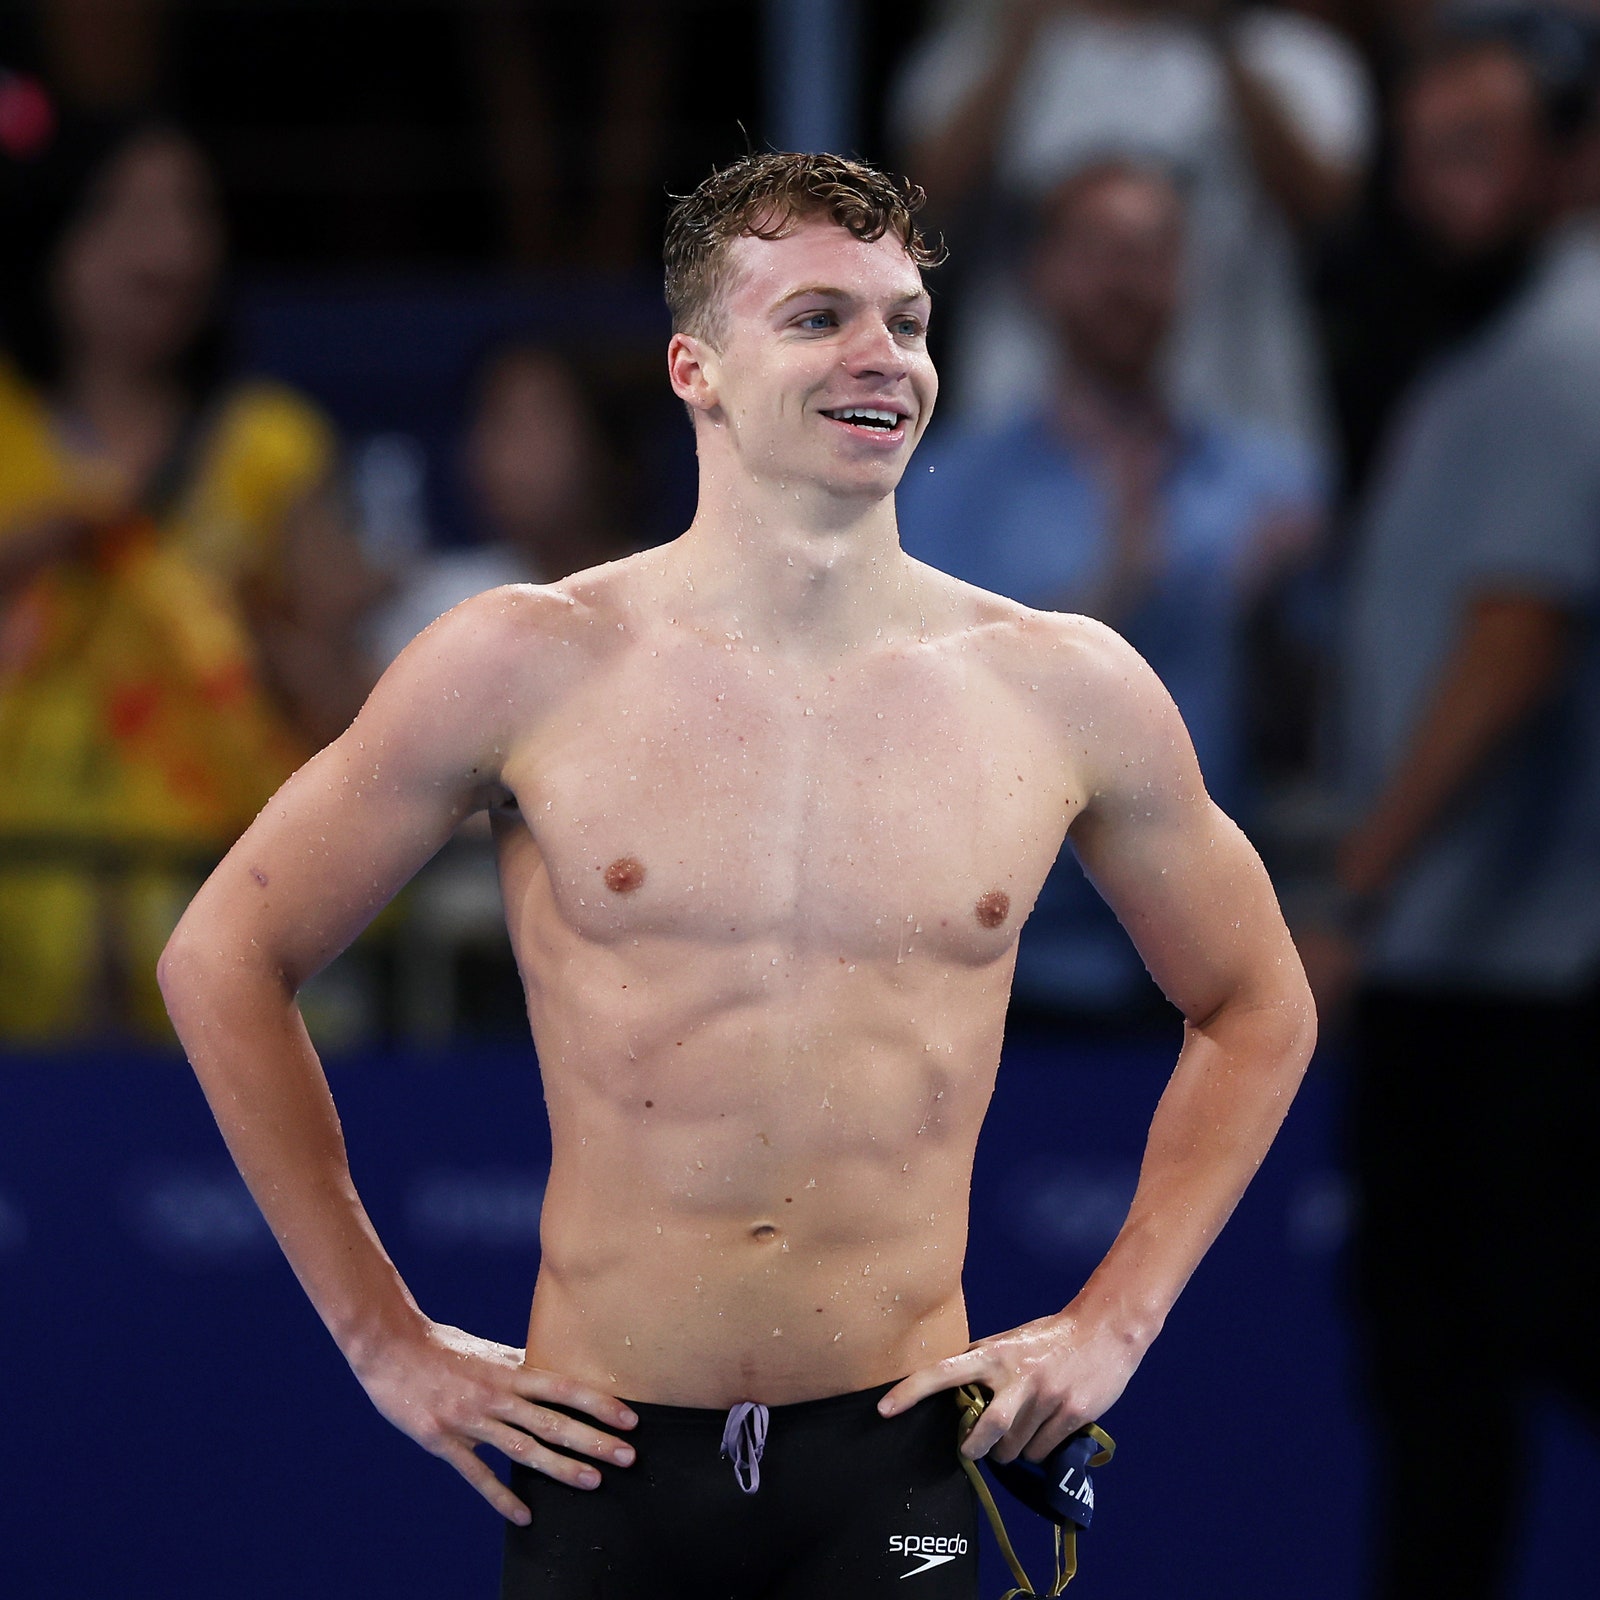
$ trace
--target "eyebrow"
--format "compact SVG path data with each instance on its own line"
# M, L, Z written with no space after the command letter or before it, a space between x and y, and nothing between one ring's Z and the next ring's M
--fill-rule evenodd
M773 303L770 309L775 312L795 300L808 297L827 298L850 301L859 298L851 291L840 287L819 283L799 287L786 294ZM895 297L890 303L893 307L901 307L932 298L924 287Z

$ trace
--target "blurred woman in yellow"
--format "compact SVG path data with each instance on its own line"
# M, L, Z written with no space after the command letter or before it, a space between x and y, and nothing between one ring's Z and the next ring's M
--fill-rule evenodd
M126 120L66 125L43 150L7 163L0 229L0 771L0 1040L58 1039L117 1030L165 1031L152 973L156 956L196 882L295 765L345 724L369 684L353 625L373 593L339 511L332 430L308 403L275 384L224 381L218 290L225 246L210 170L192 142L164 122Z

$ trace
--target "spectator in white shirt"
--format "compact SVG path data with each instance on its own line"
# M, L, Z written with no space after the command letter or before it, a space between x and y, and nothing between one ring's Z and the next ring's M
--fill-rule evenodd
M1008 210L1023 211L1078 167L1114 154L1155 160L1186 178L1190 219L1185 318L1174 339L1170 375L1174 400L1285 429L1310 442L1323 442L1324 410L1311 326L1295 258L1295 232L1320 230L1351 204L1370 152L1376 115L1367 75L1356 52L1328 27L1296 11L1150 0L954 0L945 17L917 47L903 68L892 109L911 174L928 189L933 207L959 226L980 193L1003 225L970 283L955 349L945 358L959 407L991 416L1049 386L1049 343L1026 307L1017 278L1018 242L1003 221Z

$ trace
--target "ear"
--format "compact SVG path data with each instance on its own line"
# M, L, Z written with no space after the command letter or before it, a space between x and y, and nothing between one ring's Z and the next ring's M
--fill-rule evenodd
M720 405L718 359L715 351L705 340L680 332L672 336L667 353L669 377L674 391L693 411L708 415Z

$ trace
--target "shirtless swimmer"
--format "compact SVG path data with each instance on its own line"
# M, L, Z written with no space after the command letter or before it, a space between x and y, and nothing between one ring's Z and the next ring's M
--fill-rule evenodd
M674 211L667 242L671 382L693 417L702 480L696 519L676 542L553 585L494 590L451 611L399 657L348 731L287 782L198 894L162 959L161 980L173 1018L236 1161L313 1303L380 1412L459 1471L509 1520L503 1595L810 1600L898 1594L909 1567L930 1600L976 1593L975 1515L954 1451L954 1387L977 1382L994 1396L965 1451L1037 1459L1115 1402L1269 1146L1311 1052L1315 1021L1301 969L1256 853L1207 797L1182 722L1159 682L1119 637L1083 618L1035 612L927 569L899 550L893 493L936 401L913 189L839 158L762 154L714 174ZM471 812L488 810L547 1099L553 1154L525 1352L429 1320L384 1252L352 1184L333 1103L294 1001L298 986L341 951ZM969 1343L961 1286L973 1152L996 1072L1018 932L1067 834L1187 1025L1124 1228L1072 1303L1023 1327ZM511 1458L513 1493L475 1452L483 1445Z

